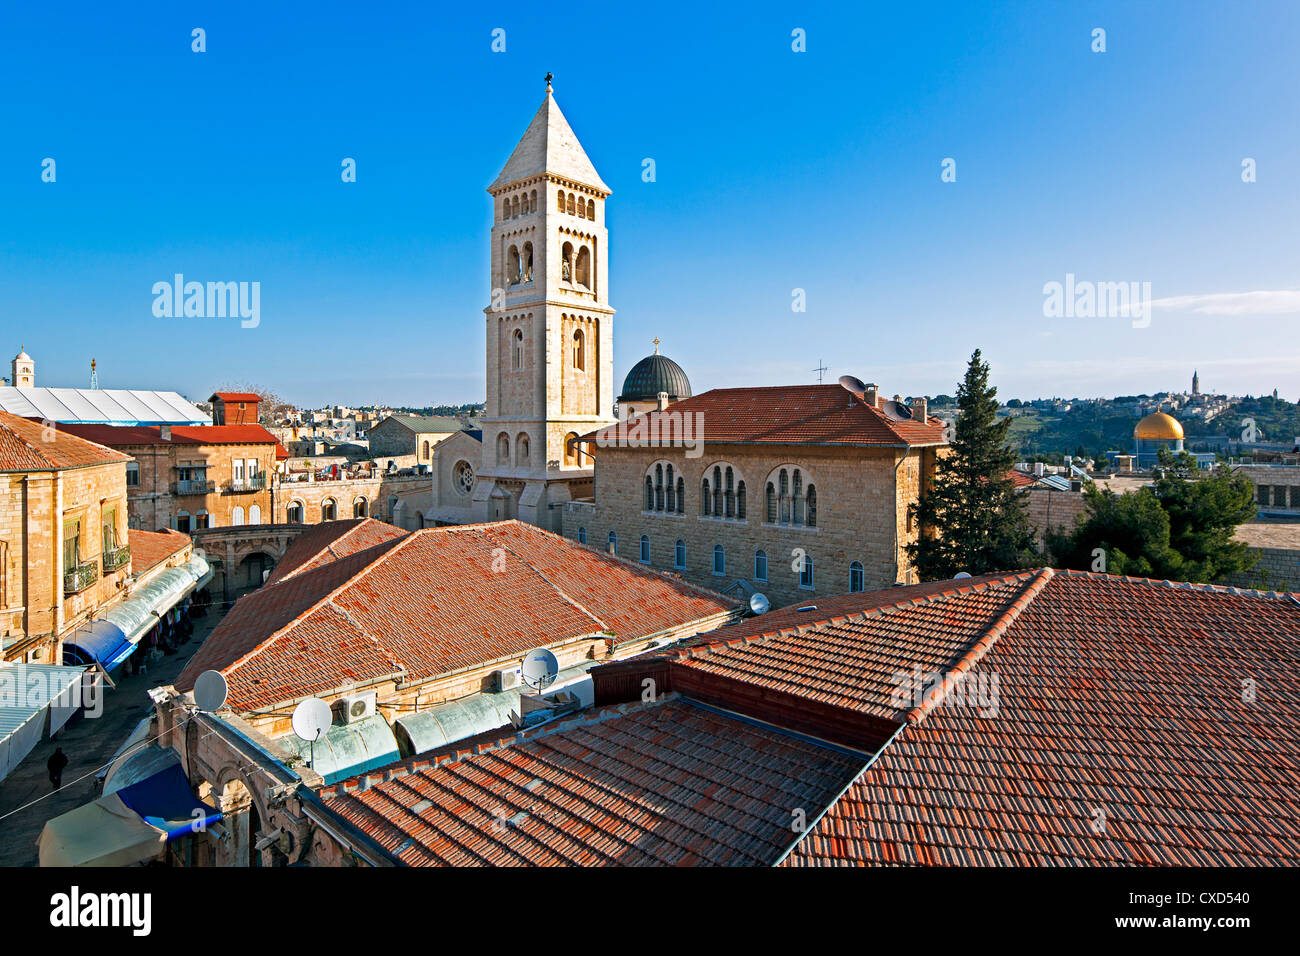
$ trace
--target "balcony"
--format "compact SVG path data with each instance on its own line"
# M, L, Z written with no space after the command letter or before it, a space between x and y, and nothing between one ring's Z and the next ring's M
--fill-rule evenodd
M131 554L129 544L105 551L102 557L103 573L107 574L125 566L130 562Z
M266 474L259 474L246 478L229 480L224 489L225 493L237 493L261 491L268 488Z
M205 495L215 491L215 482L199 480L181 480L172 483L172 495Z
M80 564L64 573L64 596L79 593L89 588L99 580L99 565L93 561Z

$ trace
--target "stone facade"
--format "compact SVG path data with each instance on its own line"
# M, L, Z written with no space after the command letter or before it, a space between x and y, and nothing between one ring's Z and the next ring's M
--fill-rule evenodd
M189 532L206 527L225 527L244 524L259 524L269 520L272 510L272 485L276 467L276 445L270 442L253 444L222 444L206 445L162 443L143 445L115 444L115 448L135 459L135 467L129 470L128 496L132 527L150 530L167 528Z
M1082 491L1070 491L1041 486L1030 487L1027 497L1027 512L1030 526L1034 531L1036 543L1040 548L1044 545L1046 531L1073 528L1077 517L1086 511L1086 499Z
M563 535L608 550L610 532L617 534L617 553L630 560L641 560L641 536L648 538L650 567L676 572L692 583L735 596L761 592L777 607L850 591L860 582L851 580L851 564L861 564L861 588L880 588L916 580L903 548L917 537L906 512L934 468L935 448L852 448L828 446L708 445L702 458L688 459L682 449L609 447L598 449L593 501L571 503L563 509ZM803 486L816 487L816 526L767 521L764 488L784 468L790 476L798 468ZM703 478L729 466L746 490L745 518L701 516L700 499ZM645 477L659 464L672 464L674 476L681 476L686 502L680 515L646 509ZM766 576L760 578L755 555L761 550L766 558ZM723 573L715 572L715 550L723 547ZM799 569L803 558L812 560L811 582ZM678 563L677 541L684 544L684 566Z
M341 520L356 517L372 517L387 521L393 521L395 505L409 495L423 495L427 500L430 477L409 474L391 476L380 473L371 477L347 478L334 480L280 481L275 490L274 523L279 524L295 523L316 524L326 520Z
M120 597L131 576L129 557L119 567L112 564L119 552L110 550L108 571L105 567L105 545L128 548L125 463L113 462L59 471L0 474L0 632L4 645L3 659L45 663L61 663L61 640L101 608ZM76 560L81 573L65 576L65 543L65 536L75 530L77 535ZM111 531L106 538L105 527L111 522Z
M1254 557L1258 557L1258 562L1251 571L1232 576L1224 583L1245 588L1287 591L1300 593L1300 550L1295 550L1280 548L1261 548L1251 547L1248 552Z
M1242 474L1249 478L1255 490L1255 500L1259 511L1273 514L1292 514L1300 517L1300 467L1285 465L1249 465L1235 468L1234 472Z

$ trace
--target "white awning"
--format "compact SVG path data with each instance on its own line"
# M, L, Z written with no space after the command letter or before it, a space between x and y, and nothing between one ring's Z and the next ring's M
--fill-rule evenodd
M84 668L53 665L23 664L2 664L0 668L0 779L4 779L35 747L46 734L58 732L80 705Z

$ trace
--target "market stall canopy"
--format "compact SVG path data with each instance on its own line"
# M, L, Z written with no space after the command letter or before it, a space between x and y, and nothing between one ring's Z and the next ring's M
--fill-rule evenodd
M24 664L0 665L0 781L24 759L46 734L57 733L80 705L84 668L71 666Z

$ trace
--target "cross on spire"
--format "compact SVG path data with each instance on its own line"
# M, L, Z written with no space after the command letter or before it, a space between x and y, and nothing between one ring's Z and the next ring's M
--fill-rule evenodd
M657 337L652 340L655 348L655 354L657 355L659 352L658 346L659 346L661 340Z
M545 76L546 90L547 94L552 92L552 83L553 75L551 72L547 72Z

